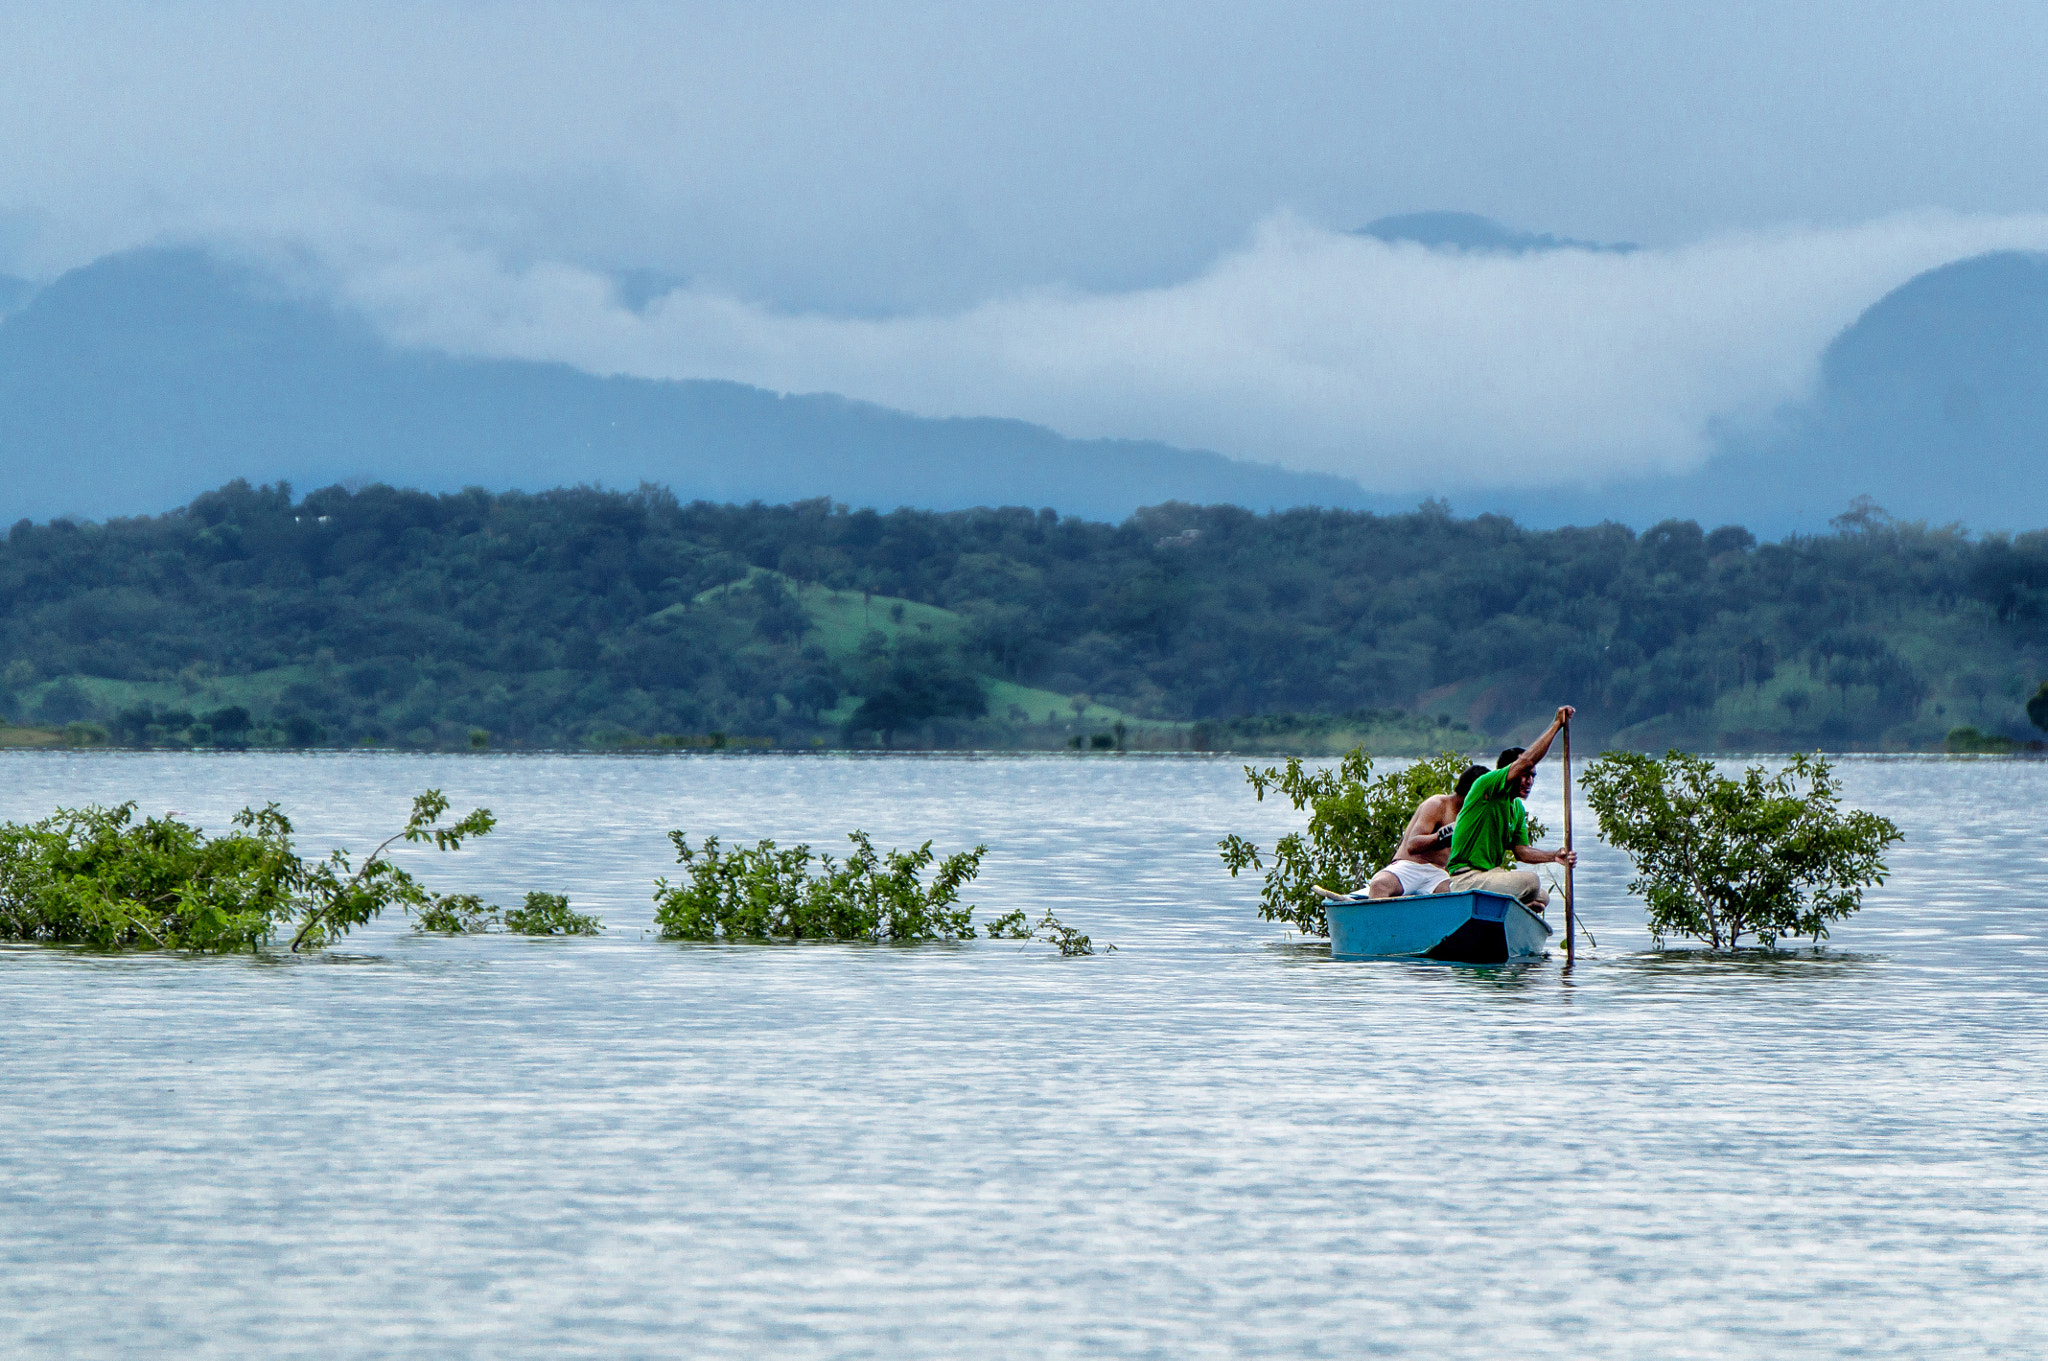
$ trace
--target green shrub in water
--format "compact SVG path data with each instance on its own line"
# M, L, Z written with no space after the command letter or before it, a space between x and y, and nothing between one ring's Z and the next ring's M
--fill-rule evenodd
M848 834L855 850L843 863L803 845L785 849L766 839L752 848L721 849L715 836L694 850L680 830L669 833L689 878L682 884L657 881L655 918L663 938L695 941L805 939L909 942L974 938L971 906L956 906L961 888L976 876L986 845L944 858L928 885L919 878L935 859L929 840L915 851L877 853L863 831Z
M503 918L506 929L512 933L536 936L579 935L598 935L603 929L600 919L593 915L580 914L570 910L567 895L535 891L527 893L523 907L505 911Z
M1630 855L1638 872L1628 889L1646 900L1649 929L1659 941L1674 935L1700 939L1716 949L1733 948L1750 933L1768 947L1789 936L1826 937L1829 923L1859 910L1863 888L1885 882L1884 850L1904 835L1890 820L1861 810L1840 810L1840 786L1824 758L1796 754L1775 776L1750 766L1740 780L1720 776L1709 758L1671 750L1664 758L1610 751L1591 763L1581 779L1606 841Z
M428 904L415 910L413 914L414 932L438 934L482 934L490 931L500 923L499 908L483 902L480 896L472 894L434 896Z
M1029 922L1026 912L1020 909L1008 912L991 920L982 928L989 939L1041 940L1052 945L1065 957L1094 954L1091 937L1062 923L1049 908L1035 926ZM1118 948L1109 944L1106 949L1113 952Z
M600 918L570 911L566 895L535 891L527 894L523 906L505 911L472 894L434 896L426 906L413 909L414 932L435 934L482 934L497 931L533 936L596 935L604 931Z
M291 824L273 803L260 811L245 809L233 819L239 830L214 838L169 816L136 820L134 802L111 808L62 809L35 825L0 824L0 937L15 940L81 944L103 949L175 949L237 952L264 943L299 910L305 867L290 847Z
M1020 908L991 919L983 928L988 939L1015 939L1026 940L1033 938L1033 929L1028 922L1027 914Z
M1047 911L1035 929L1027 928L1022 934L1027 938L1036 937L1054 945L1064 958L1094 954L1091 937L1061 923L1051 910ZM1114 951L1117 947L1110 945L1107 949Z
M275 804L235 814L236 831L214 838L170 815L136 821L133 802L113 808L62 809L36 825L0 824L0 938L102 947L226 951L257 948L294 919L301 923L292 948L333 940L397 902L413 912L440 911L443 920L460 921L480 903L435 897L383 855L399 839L453 850L468 836L481 835L493 825L489 810L478 809L449 827L437 825L449 802L436 790L415 798L412 819L357 867L343 850L310 864L293 851L291 822Z

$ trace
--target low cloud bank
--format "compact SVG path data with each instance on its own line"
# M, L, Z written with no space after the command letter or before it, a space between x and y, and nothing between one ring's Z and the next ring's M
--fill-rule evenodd
M1303 469L1346 474L1390 493L1464 484L1510 486L1587 482L1643 471L1683 471L1708 455L1712 430L1755 420L1809 392L1826 342L1887 291L1927 268L1996 248L2048 248L2048 218L1922 214L1836 229L1790 229L1623 254L1562 250L1514 256L1446 253L1337 233L1280 215L1196 277L1167 287L1112 294L1032 291L952 313L870 319L783 312L723 293L680 286L635 310L622 305L610 280L586 269L541 263L511 269L477 249L352 251L334 263L336 286L398 340L473 354L559 360L603 374L726 378L785 391L831 391L927 415L1001 415L1037 421L1069 435L1159 439Z

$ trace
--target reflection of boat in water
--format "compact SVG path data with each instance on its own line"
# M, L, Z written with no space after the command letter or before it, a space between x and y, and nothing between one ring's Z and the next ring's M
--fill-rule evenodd
M1329 901L1326 906L1332 957L1418 957L1466 963L1496 963L1542 956L1551 930L1545 920L1511 897L1484 891L1412 895L1374 900Z

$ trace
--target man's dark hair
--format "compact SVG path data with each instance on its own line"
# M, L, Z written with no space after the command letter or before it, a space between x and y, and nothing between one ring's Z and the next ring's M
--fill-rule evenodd
M1457 780L1455 790L1457 796L1461 801L1467 796L1472 785L1482 776L1488 773L1487 768L1478 764L1470 764Z
M1506 768L1522 755L1526 749L1522 747L1510 747L1500 752L1495 769Z

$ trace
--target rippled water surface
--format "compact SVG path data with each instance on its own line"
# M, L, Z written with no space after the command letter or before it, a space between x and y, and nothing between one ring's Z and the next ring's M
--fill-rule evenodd
M500 832L419 870L436 886L513 900L528 888L562 889L611 928L601 940L423 939L386 920L322 957L156 958L0 947L0 1354L30 1356L1294 1356L1539 1357L2036 1356L2048 1353L2048 1109L2045 764L2020 761L1847 761L1849 799L1903 825L1892 879L1821 953L1735 961L1651 951L1619 857L1588 845L1578 893L1600 943L1566 978L1557 959L1514 969L1337 961L1257 920L1252 886L1222 873L1212 843L1227 829L1272 839L1291 814L1250 800L1232 760L19 755L0 757L0 818L37 818L58 804L129 799L220 829L244 802L278 799L298 820L304 849L373 845L428 784L498 812ZM1064 961L1043 947L684 947L652 938L650 884L673 864L665 830L831 843L857 825L886 846L934 837L941 852L986 840L980 914L1048 907L1118 952ZM1558 825L1553 764L1534 811Z

